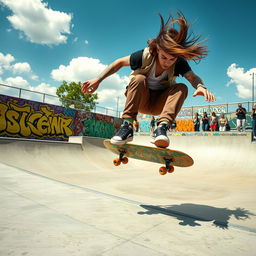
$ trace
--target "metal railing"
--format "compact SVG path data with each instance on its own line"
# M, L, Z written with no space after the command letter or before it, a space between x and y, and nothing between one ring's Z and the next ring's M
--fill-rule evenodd
M4 95L16 97L34 101L61 106L63 106L63 105L60 101L58 96L45 93L26 89L7 85L3 84L0 84L0 94L4 94ZM103 107L96 104L94 108L91 112L117 117L121 117L121 111L114 110L109 108ZM71 103L70 108L74 108L75 103L76 104L80 104L85 106L89 106L89 104L87 103L74 100L67 99L68 102Z
M193 118L196 112L197 114L198 112L199 116L203 116L204 111L205 112L209 115L211 115L213 111L214 113L215 111L216 115L224 114L228 115L229 114L234 114L236 111L238 107L238 104L242 104L242 106L246 109L247 113L250 113L252 110L254 103L252 102L233 102L235 103L219 104L215 104L202 106L184 107L181 110L177 118Z
M59 98L55 95L48 94L40 92L2 84L0 84L0 94L36 101L44 103L57 105L62 106L63 104L59 100ZM218 115L223 113L226 115L230 115L234 114L237 108L238 103L229 103L225 104L214 104L208 105L187 107L183 107L177 117L177 119L192 119L196 111L201 117L205 111L209 116L213 111ZM95 108L92 112L98 113L102 114L116 117L120 117L122 112L117 110L112 109L100 106L96 104ZM253 106L253 102L240 102L245 109L246 107L247 113L251 112ZM69 107L72 108L76 104L88 105L87 103L74 100L67 100L74 104ZM139 114L137 119L150 118L152 117L149 115Z

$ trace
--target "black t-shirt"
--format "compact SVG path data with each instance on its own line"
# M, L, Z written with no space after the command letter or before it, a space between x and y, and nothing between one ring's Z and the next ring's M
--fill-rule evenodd
M243 108L240 110L239 108L235 111L238 112L237 117L239 119L246 119L246 115L245 112L246 114L246 110L247 109Z
M203 124L209 124L209 120L208 115L207 117L203 117L202 120Z
M150 125L152 127L156 126L155 125L155 120L151 120Z
M175 65L174 76L178 76L180 75L184 76L184 74L191 70L191 68L186 60L180 57L177 60ZM141 67L142 65L142 58L144 49L139 51L135 52L131 54L130 59L130 66L132 70L135 70Z

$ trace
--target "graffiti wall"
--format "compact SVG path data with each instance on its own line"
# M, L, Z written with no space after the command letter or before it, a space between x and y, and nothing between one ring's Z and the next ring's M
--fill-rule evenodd
M102 115L102 114L83 112L81 111L77 111L77 112L74 119L74 127L75 125L74 134L76 136L89 136L96 137L109 138L113 136L119 128L121 125L122 121L120 118L116 118L111 116Z
M92 113L80 111L74 109L31 101L23 99L0 95L0 136L10 137L31 138L37 139L60 140L68 140L68 136L77 136L81 135L99 137L110 138L121 125L121 120L113 117Z
M178 119L176 120L177 128L176 126L176 131L194 131L193 119ZM150 132L150 123L151 119L147 117L146 118L142 118L138 119L140 127L140 132ZM237 123L236 125L237 118L235 113L230 113L232 114L226 114L225 116L227 119L231 130L236 130L237 128ZM246 114L246 120L245 127L249 128L252 127L252 119L250 116L250 114ZM202 121L200 124L200 130L202 130ZM200 120L202 119L202 116L199 116Z

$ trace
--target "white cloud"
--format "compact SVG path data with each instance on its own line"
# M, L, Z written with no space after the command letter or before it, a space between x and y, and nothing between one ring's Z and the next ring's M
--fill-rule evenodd
M9 67L11 68L9 68L13 73L14 74L26 74L33 80L38 80L38 76L33 73L31 67L29 63L25 62L21 63L17 63Z
M28 89L29 85L28 81L21 77L22 76L19 76L15 77L10 77L6 79L5 79L4 83L7 85L15 87L23 88L24 89Z
M62 81L64 80L70 82L74 81L75 82L82 81L96 77L106 66L100 63L101 62L97 59L90 58L86 57L77 57L79 58L75 58L70 61L69 65L65 66L64 65L60 65L58 69L53 70L51 73L52 78L58 81Z
M53 79L58 81L77 82L83 82L97 77L107 66L101 63L100 64L100 60L86 57L79 57L71 60L67 66L61 65L60 64L59 68L52 71L51 75ZM111 107L115 109L117 104L115 100L119 97L119 103L120 109L123 108L125 98L124 94L125 88L129 82L129 77L126 76L122 77L117 74L113 74L102 82L96 93L98 93L99 98L97 101L100 106Z
M237 85L237 91L236 95L240 98L246 99L247 98L251 98L252 94L252 90L244 87L243 85Z
M11 64L15 59L11 54L4 55L4 54L0 52L0 67L2 68L9 69Z
M250 70L246 71L245 72L244 68L238 67L238 65L234 63L228 67L227 72L228 77L232 78L231 79L227 84L227 86L229 86L233 84L235 85L237 90L236 95L240 98L246 99L251 98L252 92L252 75L250 75L254 72L256 75L256 68L251 68Z
M82 82L97 77L107 66L101 63L99 59L95 59L86 57L79 57L71 60L67 66L61 64L58 69L52 70L51 75L54 80L60 81L64 80L68 82L77 82L81 81ZM127 85L129 79L127 76L121 77L117 74L113 74L113 75L104 80L101 84L105 84L104 88L113 88L120 89L120 87Z
M86 40L83 42L87 45L90 43L88 42L90 41Z
M7 18L15 29L21 31L20 38L23 38L23 33L27 38L30 42L35 43L49 45L57 44L66 43L67 39L67 34L70 34L70 31L72 15L63 12L52 10L51 8L47 8L48 4L43 2L40 0L19 0L15 1L11 0L0 0L2 3L12 10L13 14Z
M9 71L13 73L14 74L25 74L33 80L37 80L38 78L38 76L34 74L29 63L25 62L20 62L12 64L15 60L15 58L10 54L8 54L4 55L4 54L0 52L0 74L3 75L5 71Z
M14 74L19 73L27 73L31 72L31 68L29 63L25 62L21 63L17 63L12 66L12 69Z
M101 63L100 60L86 57L79 57L71 60L68 65L60 65L58 69L52 70L51 75L54 80L61 82L64 80L68 82L83 82L94 78L98 76L107 66ZM4 55L0 53L0 73L5 70L1 68L1 59L13 74L19 74L19 76L14 77L10 77L0 81L4 84L29 90L36 91L52 95L56 95L56 88L48 84L44 83L32 86L28 81L23 78L20 74L28 76L34 80L39 78L33 74L31 66L26 62L14 63L13 65L9 64L15 60L12 55ZM119 111L123 109L125 101L125 97L124 95L125 89L129 82L129 77L125 76L121 77L121 76L117 74L113 74L113 75L104 80L100 85L97 91L99 98L97 101L99 106L107 107L116 110L117 104L117 98L118 100Z
M104 89L97 91L99 99L97 101L99 105L99 106L103 106L111 108L115 110L116 110L118 106L118 110L120 111L124 108L125 100L124 91L126 91L122 88L121 90L108 89Z
M3 86L0 86L0 93L3 94L11 96L17 97L20 95L22 99L23 98L32 100L37 101L43 101L44 98L45 100L46 103L55 104L59 105L60 104L58 98L49 96L48 95L51 95L56 96L56 90L57 88L52 86L49 84L45 83L41 83L35 86L33 86L26 80L22 77L21 76L17 76L15 77L8 77L8 78L4 80L0 77L0 83L6 85L13 87L24 89L20 91L19 89L11 88ZM43 94L47 94L49 94L44 97ZM38 94L37 92L43 93L42 94ZM25 91L28 90L30 91Z
M31 75L31 79L34 80L38 80L40 78L38 76L32 73Z
M5 84L14 87L18 87L24 89L33 91L38 92L44 93L52 95L56 95L56 87L51 86L50 84L44 83L40 83L39 85L35 86L30 85L30 83L22 77L21 76L17 76L15 77L9 77L1 82Z
M50 85L51 84L44 83L40 83L39 85L34 87L30 86L30 90L39 92L48 94L52 95L56 95L56 90L57 88Z
M16 59L10 54L3 55L0 51L0 74L2 77L0 77L0 83L6 85L32 91L44 93L52 95L56 95L56 87L54 87L49 84L41 83L35 86L31 85L24 77L20 76L23 75L33 80L37 80L38 76L33 73L30 64L26 62L20 62L12 64ZM16 96L19 94L19 90L15 89L16 88L12 89L8 87L0 86L0 93L5 93L8 95ZM22 95L26 94L26 98L33 99L34 96L39 94L23 91ZM11 73L20 75L14 77L10 76L6 78ZM3 78L4 74L5 78Z

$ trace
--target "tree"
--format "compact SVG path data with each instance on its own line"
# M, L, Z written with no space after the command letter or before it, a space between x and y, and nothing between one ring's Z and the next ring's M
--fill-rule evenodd
M65 81L63 81L63 82L59 87L56 92L56 93L59 98L59 99L63 106L68 107L72 105L77 109L83 109L87 111L91 111L95 107L96 103L95 100L99 99L97 94L85 95L81 92L81 82L76 83L74 82L69 83L69 84Z

